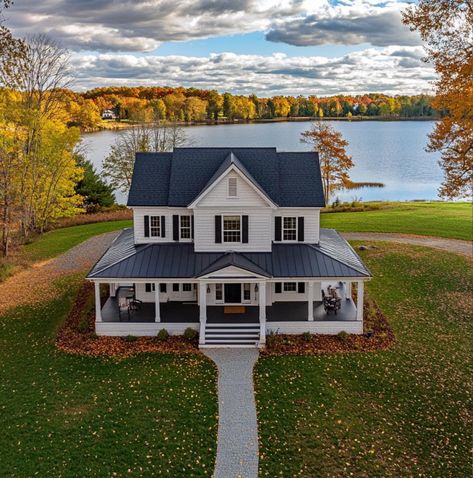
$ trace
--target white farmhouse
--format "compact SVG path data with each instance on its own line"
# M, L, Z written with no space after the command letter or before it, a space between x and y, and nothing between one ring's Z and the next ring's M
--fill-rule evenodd
M126 336L154 336L163 328L171 334L181 334L188 327L198 330L200 346L263 346L268 333L300 334L304 332L334 334L344 331L356 334L363 333L363 300L364 282L370 279L370 273L348 243L334 230L320 229L320 211L324 203L318 155L312 152L279 152L274 148L177 148L171 153L137 153L128 204L134 211L134 227L123 231L90 272L87 278L96 284L96 331L97 335ZM100 284L108 284L110 297L101 305ZM356 284L356 304L351 298Z

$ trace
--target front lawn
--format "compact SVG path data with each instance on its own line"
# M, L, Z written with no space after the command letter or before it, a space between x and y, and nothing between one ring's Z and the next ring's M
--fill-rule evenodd
M2 428L0 436L0 476L19 477L39 476L90 477L168 477L211 476L215 461L217 422L216 371L209 360L200 355L185 356L148 354L120 361L67 355L55 349L53 342L56 330L68 311L81 279L77 277L61 281L58 298L41 306L19 308L0 318L0 408Z
M413 202L399 203L379 203L380 209L376 210L360 212L347 212L325 213L321 214L321 227L334 228L344 232L387 232L436 236L456 239L473 240L472 203Z
M420 477L459 478L472 476L469 452L471 445L471 418L472 400L471 355L473 307L473 270L471 262L461 256L396 244L385 244L361 254L375 276L367 290L378 303L393 327L397 342L390 351L309 357L278 357L264 358L258 362L255 370L260 441L260 475L271 477L400 477L415 476Z

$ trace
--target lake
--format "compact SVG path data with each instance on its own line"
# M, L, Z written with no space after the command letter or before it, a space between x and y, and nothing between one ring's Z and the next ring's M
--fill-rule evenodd
M434 121L366 121L360 122L337 121L330 124L341 133L349 143L348 151L355 165L350 174L352 181L364 181L381 182L385 184L385 188L370 188L338 193L340 200L351 200L355 197L365 200L429 200L437 198L437 190L442 180L442 172L438 164L439 155L425 152L427 137L434 127ZM310 122L281 122L277 123L251 123L247 124L188 126L184 127L193 146L272 146L281 151L285 150L302 151L307 150L309 146L299 142L301 132L309 128ZM83 135L83 141L89 158L100 172L102 159L108 154L110 147L120 133L116 131L103 131ZM116 197L119 202L125 202L125 197L119 192Z

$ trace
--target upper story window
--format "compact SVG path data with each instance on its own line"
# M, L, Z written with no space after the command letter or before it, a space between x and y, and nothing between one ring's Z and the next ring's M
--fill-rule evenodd
M184 215L180 216L180 239L191 239L191 216L187 215Z
M228 197L237 197L237 178L235 177L232 177L228 178Z
M297 239L297 218L295 217L283 217L282 227L282 231L283 241L296 241Z
M150 216L150 236L153 237L161 237L161 217L159 216Z
M241 216L223 216L223 242L232 243L241 242Z

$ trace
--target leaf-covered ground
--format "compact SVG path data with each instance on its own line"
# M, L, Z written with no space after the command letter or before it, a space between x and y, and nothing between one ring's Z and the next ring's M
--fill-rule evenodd
M342 232L386 232L434 236L466 240L473 240L473 228L471 203L465 202L390 202L378 204L381 209L361 212L347 212L325 213L321 215L321 227L334 228Z
M260 441L260 475L272 477L420 477L459 478L471 476L470 448L472 432L472 360L471 356L473 305L471 295L473 288L473 264L463 257L432 250L394 244L384 244L380 249L364 251L363 256L374 275L368 289L393 327L397 342L390 351L309 357L272 357L260 359L255 370Z
M0 435L0 476L16 477L45 476L58 477L168 477L211 476L215 459L217 422L216 371L211 362L199 355L170 355L144 354L121 361L68 355L57 350L54 345L55 332L67 313L81 279L77 277L62 278L56 288L58 298L46 300L44 304L19 307L0 317L0 413L2 428Z

